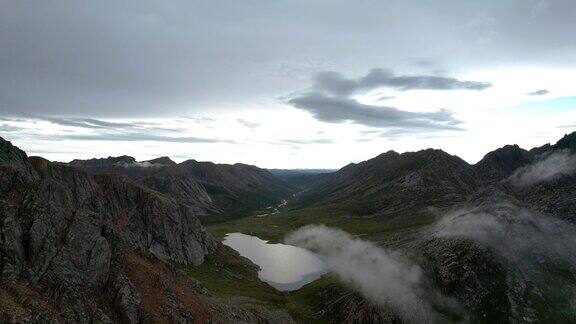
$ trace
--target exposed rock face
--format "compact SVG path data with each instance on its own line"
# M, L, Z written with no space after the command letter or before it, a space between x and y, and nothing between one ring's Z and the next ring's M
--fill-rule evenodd
M110 173L122 174L136 180L156 173L162 169L177 164L167 157L163 157L148 161L138 162L135 158L128 156L120 156L118 157L113 157L85 160L72 160L68 165L86 172L95 174Z
M178 164L172 160L168 157L164 156L165 157L162 157L146 161L144 161L152 165L156 165L173 166Z
M162 173L143 178L139 182L150 188L174 198L190 207L195 209L200 214L206 214L217 211L213 205L213 201L203 185L198 182L192 175L184 173L176 174L166 173Z
M573 152L576 151L576 132L572 132L574 133L567 134L555 144L552 148L556 150L568 149L569 150Z
M196 218L174 202L120 178L105 176L92 176L65 166L55 165L39 158L28 159L22 154L10 154L11 160L4 158L1 179L10 179L2 193L2 239L0 244L2 273L12 277L24 276L33 284L42 283L51 286L66 285L86 285L97 291L101 291L108 280L110 269L112 245L116 236L120 236L137 249L182 262L201 263L206 250L206 236ZM17 153L16 148L5 142L2 149Z
M459 158L448 154L440 150L429 150L399 154L393 151L381 154L377 157L358 164L352 164L347 166L335 173L329 174L303 195L301 200L304 205L315 205L335 206L340 209L356 215L366 215L373 214L380 217L394 217L399 216L408 211L412 212L432 206L440 207L455 203L463 200L480 186L477 174L471 166Z
M171 270L169 264L159 260L189 264L199 264L216 243L209 238L190 207L119 175L105 174L89 174L71 167L53 163L40 158L31 158L8 142L0 139L0 312L11 322L73 322L78 323L105 322L118 322L137 323L151 318L153 303L144 303L141 288L132 281L138 278L136 274L144 269L133 269L130 264L146 264L143 258L151 259L149 266L158 268L166 280L178 275L180 285L188 285L191 279ZM182 297L176 294L171 297L172 302L165 305L166 314L158 314L155 321L175 320L190 323L194 318L193 311L182 306ZM165 284L164 290L153 292L158 298L175 289L176 283ZM197 308L209 308L210 301L202 298ZM197 287L188 293L196 297L202 291ZM207 311L206 320L215 316Z
M294 191L290 186L267 171L253 166L242 164L227 165L191 160L178 164L166 157L138 163L134 158L124 156L115 158L84 160L74 160L68 164L74 167L95 174L113 173L125 175L150 188L167 195L190 207L198 215L206 215L222 214L227 218L235 218L244 216L256 210L275 205ZM211 217L204 217L209 222Z
M194 160L188 160L172 168L165 169L155 175L155 179L169 177L171 182L175 179L180 183L187 183L194 179L203 186L213 202L212 207L224 213L240 216L255 210L279 203L280 199L290 194L292 190L287 184L275 177L269 172L251 165L239 164L230 165L224 164L216 164L209 162L198 162ZM150 183L147 178L146 183Z
M116 307L117 307L123 321L129 323L139 323L141 316L141 302L140 295L129 279L122 275L117 278L115 283L115 287L117 292L114 302Z
M71 166L82 169L86 171L99 172L106 172L114 169L119 167L135 165L137 162L133 157L127 156L121 156L117 157L112 157L95 159L85 160L80 160L76 159L67 164Z

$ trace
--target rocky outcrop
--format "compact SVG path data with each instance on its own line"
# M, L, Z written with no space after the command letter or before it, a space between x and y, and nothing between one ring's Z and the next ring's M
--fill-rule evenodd
M270 172L253 166L242 164L216 164L209 162L199 162L191 159L178 164L166 157L141 162L137 162L134 158L124 156L115 158L84 160L74 160L68 164L73 167L94 174L104 174L109 173L125 175L145 186L173 198L192 209L197 215L201 215L206 222L242 217L269 206L277 205L282 199L291 194L294 190L291 186L274 176Z
M198 183L205 189L209 196L212 210L222 214L228 215L232 218L244 216L256 210L278 204L281 199L293 192L292 188L281 180L273 176L270 172L251 165L239 164L230 165L226 164L216 164L209 162L200 162L193 160L188 160L173 167L165 169L150 178L142 180L161 192L167 192L185 201L188 197L197 197L204 200L194 182ZM159 183L169 184L177 187L159 186ZM168 191L162 191L163 187L168 187Z
M117 308L123 322L130 323L139 323L141 318L141 301L139 292L133 285L130 280L123 275L119 275L115 283L115 288L117 292L114 300L114 304Z
M195 265L202 263L204 257L215 244L207 235L190 207L121 176L106 174L89 174L68 166L53 163L40 158L28 158L24 152L2 139L0 143L0 297L0 311L12 322L34 322L39 317L44 322L72 322L81 323L122 321L137 324L151 312L142 305L141 292L133 282L133 273L127 270L127 256L132 255L131 260L146 258L157 260L154 264L159 267L171 267L163 261ZM175 271L167 271L167 278L177 275ZM181 303L176 295L174 305ZM179 281L191 280L183 277Z

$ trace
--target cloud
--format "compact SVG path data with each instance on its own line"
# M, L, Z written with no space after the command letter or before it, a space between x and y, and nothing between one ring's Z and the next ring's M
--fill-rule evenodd
M332 97L316 92L310 92L288 100L287 103L296 108L310 112L316 119L324 122L333 123L351 122L372 127L385 128L437 131L438 130L463 130L457 126L462 122L454 118L451 112L443 109L433 112L414 112L404 111L393 107L366 105L350 98Z
M152 141L159 142L186 143L236 143L232 140L192 137L180 137L156 135L140 133L99 133L94 135L82 134L71 134L39 136L41 138L47 140L68 140L91 141L108 141L115 142L119 141L134 142Z
M408 322L422 323L433 322L436 315L432 307L425 297L426 293L430 293L432 289L428 287L424 288L423 272L420 267L397 252L381 248L370 242L355 238L343 231L321 225L308 225L288 235L285 240L286 243L308 249L320 255L331 272L336 274L347 284L355 288L368 300L381 306L391 307ZM443 302L441 295L436 295L438 304Z
M546 259L554 261L564 261L576 266L576 254L573 249L576 244L576 230L575 225L543 215L522 207L505 197L501 197L496 199L484 201L477 205L465 206L444 216L435 226L435 237L459 237L472 239L484 245L492 248L507 260L525 270L542 264Z
M340 73L331 71L321 72L316 75L314 87L315 91L325 92L337 96L349 96L360 91L367 91L381 87L388 87L402 91L415 90L458 90L462 89L469 90L484 90L492 86L489 82L465 81L461 81L455 78L431 75L395 75L392 71L379 68L374 68L366 75L357 79L347 79Z
M572 154L567 150L564 151L556 152L544 157L537 161L527 166L525 166L515 171L508 179L508 181L517 187L527 187L534 184L555 179L563 175L568 175L573 174L576 170L576 154Z
M187 119L199 123L211 123L216 121L216 119L215 118L207 117L204 116L200 117L185 116L181 118Z
M388 106L363 104L350 96L362 90L367 91L384 86L394 88L402 91L418 89L443 90L454 90L458 89L481 90L488 88L492 85L485 82L465 81L439 76L396 76L392 71L381 69L373 69L366 75L357 79L346 79L340 73L328 71L318 73L315 78L315 83L312 91L301 93L294 93L281 99L286 103L298 109L304 110L312 114L317 120L330 123L337 123L350 122L376 128L386 128L388 135L397 136L418 132L423 133L445 130L464 130L456 125L463 123L454 117L452 113L444 108L433 112L417 112L407 111ZM379 101L395 98L391 96L384 96L378 99Z
M545 89L541 89L533 92L528 93L527 95L532 96L541 96L546 95L550 93L550 91Z
M149 141L156 142L187 143L236 143L232 140L191 136L172 136L175 134L187 130L182 128L160 127L164 124L157 122L132 121L126 122L114 122L88 118L41 117L19 118L12 118L4 117L1 119L9 122L16 123L16 125L4 124L0 126L0 132L10 132L10 136L13 138L53 141L71 140L78 141L139 142L145 142ZM38 122L48 122L55 125L75 128L72 130L66 129L52 130L48 131L40 126L29 124Z
M283 140L279 141L282 143L291 144L304 144L302 145L309 144L331 144L335 143L335 141L330 139L317 139L305 140L285 139L287 140Z
M125 168L137 168L150 169L148 168L154 169L158 169L163 168L171 165L159 163L152 163L148 161L142 161L144 162L135 161L137 162L129 163L125 163L127 162L121 163L116 163L116 166L119 166Z
M573 22L574 2L567 0L550 1L536 18L530 17L536 1L516 1L511 4L501 1L467 1L447 0L440 3L409 0L391 4L385 1L375 1L359 5L348 1L289 1L262 3L257 6L245 1L172 1L168 2L127 0L121 8L112 0L101 0L88 3L69 3L63 8L45 3L34 5L26 1L0 1L0 37L9 49L0 58L0 98L3 112L72 116L131 118L137 116L160 117L213 107L217 109L229 103L247 102L264 94L281 92L286 87L297 87L300 79L321 67L361 69L381 61L392 66L402 65L408 57L441 58L456 69L472 71L490 64L502 66L519 60L533 67L560 60L568 67L574 62L574 48L569 45L576 26ZM475 40L491 33L493 21L497 22L497 36L489 47L480 45ZM477 16L485 12L494 18L485 23L476 23ZM331 15L326 15L326 6L331 7ZM298 23L290 23L292 17L298 17ZM474 28L466 28L472 20Z
M260 123L252 122L242 119L237 119L238 122L243 125L249 128L255 128L260 126L261 125Z
M7 124L4 124L0 125L0 132L15 132L22 131L23 129L23 128Z
M51 123L63 126L68 126L81 128L96 129L122 129L133 128L143 126L138 123L125 123L111 122L90 118L73 118L51 117L34 117L33 120L40 120L47 121Z

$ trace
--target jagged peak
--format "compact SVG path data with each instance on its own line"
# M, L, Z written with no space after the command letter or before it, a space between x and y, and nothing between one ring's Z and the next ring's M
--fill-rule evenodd
M576 132L573 132L569 134L565 134L554 146L554 149L565 149L576 150Z
M525 158L529 152L527 150L523 149L516 144L506 145L495 150L487 153L476 165L480 165L488 161L493 159L504 158L510 157Z
M102 165L106 164L127 163L136 163L136 158L126 155L114 157L110 156L106 158L95 158L84 160L80 159L76 159L72 160L69 164L74 165Z
M147 162L153 164L157 164L171 166L176 165L177 163L173 161L173 160L166 156L161 157L150 160L146 161L143 162Z
M11 142L4 139L5 138L0 137L0 162L5 163L23 165L21 164L26 164L27 158L27 154L19 148L11 143Z

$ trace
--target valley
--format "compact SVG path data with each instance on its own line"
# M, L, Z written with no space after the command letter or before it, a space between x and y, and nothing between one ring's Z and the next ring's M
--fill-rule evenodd
M405 153L388 152L367 161L333 172L307 173L305 182L298 176L281 179L265 170L245 165L221 165L192 161L177 164L166 158L142 162L126 157L56 163L30 156L3 140L2 144L2 213L0 249L2 278L0 313L11 321L36 322L32 309L43 318L65 319L79 322L105 319L132 322L159 322L180 319L197 322L345 323L432 322L510 323L526 321L565 322L575 318L576 276L574 200L576 132L555 143L528 151L510 145L490 153L475 166L436 149ZM162 293L154 292L153 283L160 280ZM59 308L67 311L57 316Z

